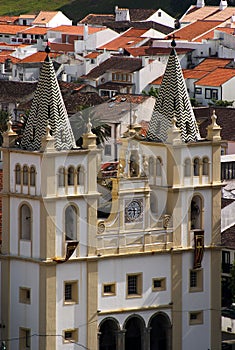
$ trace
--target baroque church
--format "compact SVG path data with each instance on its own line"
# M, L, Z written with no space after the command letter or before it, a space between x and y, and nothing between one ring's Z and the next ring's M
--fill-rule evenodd
M141 137L139 124L131 124L122 137L119 155L119 167L117 177L112 179L112 204L109 216L105 218L97 217L98 202L101 195L97 189L97 172L100 166L101 152L96 145L96 135L92 133L92 124L88 123L82 146L77 148L49 53L43 65L31 109L20 145L15 142L17 137L9 121L2 148L3 156L3 239L0 257L1 271L1 339L9 350L55 350L72 349L107 350L177 350L220 349L220 214L221 188L220 175L221 129L216 122L216 114L212 115L206 138L201 138L189 99L176 51L173 44L146 138Z

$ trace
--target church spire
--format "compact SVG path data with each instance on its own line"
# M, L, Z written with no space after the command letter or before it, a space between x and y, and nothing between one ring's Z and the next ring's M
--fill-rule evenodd
M65 107L52 62L49 56L50 49L48 44L45 50L47 54L41 70L40 76L34 96L28 119L26 124L21 144L21 148L35 151L40 150L41 146L42 138L46 135L48 123L50 124L52 134L55 140L55 150L69 150L76 146L73 133L70 124L66 109Z
M168 132L172 125L172 118L176 118L176 126L180 129L181 139L184 142L197 141L200 137L199 131L190 101L179 61L175 49L175 41L173 38L172 44L172 48L166 68L153 111L149 126L149 129L147 135L147 139L151 141L156 141L167 142Z

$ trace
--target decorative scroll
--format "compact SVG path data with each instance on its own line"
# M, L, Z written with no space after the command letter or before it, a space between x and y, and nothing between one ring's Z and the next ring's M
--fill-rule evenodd
M203 258L204 248L204 231L196 231L198 232L194 232L194 248L195 246L194 253L194 265L193 267L194 269L199 268L201 267L201 263Z

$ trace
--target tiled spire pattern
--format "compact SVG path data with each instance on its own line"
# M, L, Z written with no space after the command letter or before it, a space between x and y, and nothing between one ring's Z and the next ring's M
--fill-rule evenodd
M21 143L21 148L35 151L40 150L42 137L45 136L48 124L50 125L52 135L55 140L55 150L68 150L76 147L74 136L72 131L67 113L61 93L55 73L52 61L47 54L47 56L42 67L37 87L32 104L28 119L27 120Z
M149 126L147 137L148 141L157 141L166 142L167 138L167 133L172 124L172 119L176 117L176 126L180 129L181 139L184 142L197 141L200 137L199 131L193 111L189 98L182 71L177 55L174 48L172 48L168 61L164 75L155 104ZM174 40L172 44L173 47Z

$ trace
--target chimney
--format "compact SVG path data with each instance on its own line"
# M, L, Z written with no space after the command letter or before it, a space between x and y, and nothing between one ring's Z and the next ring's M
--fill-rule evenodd
M88 37L88 24L84 24L83 35L83 40L86 41L87 41Z
M228 5L227 0L221 0L220 3L219 9L222 11L223 10L226 8L227 8Z
M205 1L203 0L197 0L196 8L197 6L197 8L201 8L205 6Z

